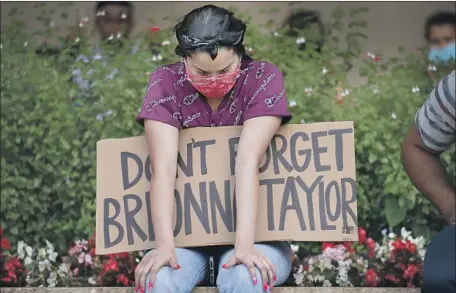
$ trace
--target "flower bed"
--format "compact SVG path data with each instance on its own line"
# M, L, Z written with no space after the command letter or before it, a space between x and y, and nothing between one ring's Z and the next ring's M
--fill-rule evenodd
M402 228L400 236L392 233L386 234L380 242L376 242L371 238L367 237L365 230L360 227L359 234L359 241L354 243L322 243L322 254L304 256L299 250L297 245L293 244L292 248L294 252L294 268L288 285L306 287L420 287L422 279L422 266L425 252L424 237L413 238L410 232ZM6 236L1 239L2 248L0 274L0 287L49 287L64 286L69 287L98 286L131 287L134 283L134 271L145 252L141 251L132 253L120 253L103 256L95 256L95 234L88 240L77 240L69 248L66 255L58 256L52 244L46 240L46 246L33 248L22 241L18 243L16 252L11 251L11 246Z

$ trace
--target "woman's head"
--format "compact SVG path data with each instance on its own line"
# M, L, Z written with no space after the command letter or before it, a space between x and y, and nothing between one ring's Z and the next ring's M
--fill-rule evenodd
M235 17L234 13L223 8L212 5L206 5L189 12L175 27L175 31L178 42L175 53L185 59L186 68L189 79L192 84L200 93L209 98L221 98L233 87L239 73L241 58L245 54L245 49L243 43L246 26L243 22Z
M189 12L175 27L176 36L179 44L176 48L176 54L186 59L186 63L190 72L196 74L205 76L231 72L235 70L239 65L239 61L241 57L245 52L243 42L246 26L242 21L236 18L232 12L220 7L212 5L206 5Z

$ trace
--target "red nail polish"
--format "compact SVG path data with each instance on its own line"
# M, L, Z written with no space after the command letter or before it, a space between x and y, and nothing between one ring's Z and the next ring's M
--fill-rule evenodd
M145 292L144 288L141 288L140 291L141 293L145 293Z
M263 291L267 291L269 287L267 283L265 282L263 285Z
M273 276L273 280L275 283L277 279L275 275Z
M256 285L257 284L257 280L255 276L253 279L253 284Z
M177 265L177 269L181 269L181 267L178 263Z
M149 282L149 289L152 289L153 287L153 283L151 282Z
M222 267L222 268L226 269L227 268L227 264L223 264Z

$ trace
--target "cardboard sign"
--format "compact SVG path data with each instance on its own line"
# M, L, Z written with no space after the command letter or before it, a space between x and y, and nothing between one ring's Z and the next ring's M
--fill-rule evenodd
M260 188L256 237L256 242L280 240L301 241L357 241L357 209L354 134L353 122L331 122L325 123L290 125L282 126L273 139L259 167ZM241 127L219 127L215 128L194 128L181 131L175 188L174 233L176 247L187 247L234 243L236 226L235 177L235 162ZM155 248L154 228L151 220L150 187L151 171L146 138L142 137L100 140L97 145L97 195L96 254L106 254Z

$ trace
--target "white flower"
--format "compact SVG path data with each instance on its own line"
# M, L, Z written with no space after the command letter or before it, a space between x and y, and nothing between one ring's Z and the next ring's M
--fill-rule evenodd
M122 35L119 31L116 36L117 39L119 39L123 36Z
M374 94L380 93L379 92L379 90L377 86L372 86L372 90Z
M431 64L429 64L427 68L428 71L436 71L437 69L435 65Z
M350 91L347 89L346 89L342 91L341 96L344 97L350 94Z
M371 51L366 54L367 56L368 57L372 59L375 59L376 57L376 55Z
M405 227L402 227L401 230L401 237L406 240L410 240L412 232L411 234L411 232L406 230Z
M152 57L152 61L156 62L157 61L161 61L163 59L161 55L162 54L157 54Z
M58 269L58 272L57 272L60 277L63 277L67 275L68 273L68 268L66 264L64 263L60 265Z
M420 91L419 87L416 86L412 88L412 93L419 93Z
M83 21L82 23L81 21L79 24L79 27L83 27L84 25Z
M297 253L299 250L299 246L294 244L289 245L291 246L291 249L293 253Z
M397 117L395 113L393 111L391 117L393 118L391 119L396 119Z
M274 32L273 34L276 38L277 37L280 35L278 32Z
M328 280L324 280L323 283L323 285L321 286L326 287L332 287L332 285L330 281Z
M75 43L78 43L80 40L80 38L76 38L75 41Z
M161 44L162 46L166 46L170 45L170 41L168 40L164 40Z
M96 120L101 121L103 121L103 114L99 114L96 116Z
M17 247L17 251L19 259L23 259L25 256L25 252L24 248L26 245L24 241L19 241Z
M322 73L325 74L329 71L325 68L327 67L323 67L322 69Z
M44 262L42 261L41 260L38 264L39 271L42 272L44 271L46 267Z
M384 238L386 235L388 230L386 228L384 229L383 230L382 228L381 233L383 236Z
M24 265L27 266L31 264L32 264L32 259L28 256L26 257L25 257L24 261Z
M113 111L111 110L107 110L104 114L104 116L109 116L113 114Z
M297 104L296 100L290 100L289 103L289 107L293 107L297 105Z
M51 20L49 24L49 25L51 28L55 26L55 24L53 20Z
M304 90L305 93L309 95L311 95L313 90L312 89L311 87L306 87Z
M317 275L314 277L314 281L317 282L324 282L325 278L325 277L321 275Z
M28 42L24 42L23 45L25 47L29 46L28 45Z
M53 251L48 254L48 259L53 262L56 262L56 259L58 255L56 252Z
M88 279L88 283L92 285L96 285L96 278L95 277L91 277Z
M0 44L0 50L4 48L3 47L1 43Z
M301 119L300 122L301 124L305 124L305 120L303 119Z
M126 13L122 13L121 18L122 19L126 19L127 18L127 14Z
M89 17L87 16L86 16L82 18L82 20L85 24L86 23L89 21Z
M84 263L85 257L85 253L83 252L81 252L78 257L78 261L80 264Z
M25 250L27 254L27 256L31 257L33 254L33 248L29 246L27 246L26 245Z
M45 259L47 257L47 253L45 248L39 248L38 251L37 257L40 259Z
M298 44L298 45L306 43L306 39L303 37L298 38L296 40L296 44Z
M108 40L113 40L114 39L114 35L112 33L108 38Z
M389 238L394 239L397 237L396 234L395 234L392 232L390 232L388 236Z
M101 16L105 16L105 11L101 10L102 11L98 11L96 15L97 17Z
M253 48L251 47L246 47L246 51L251 53L252 51L253 53Z

